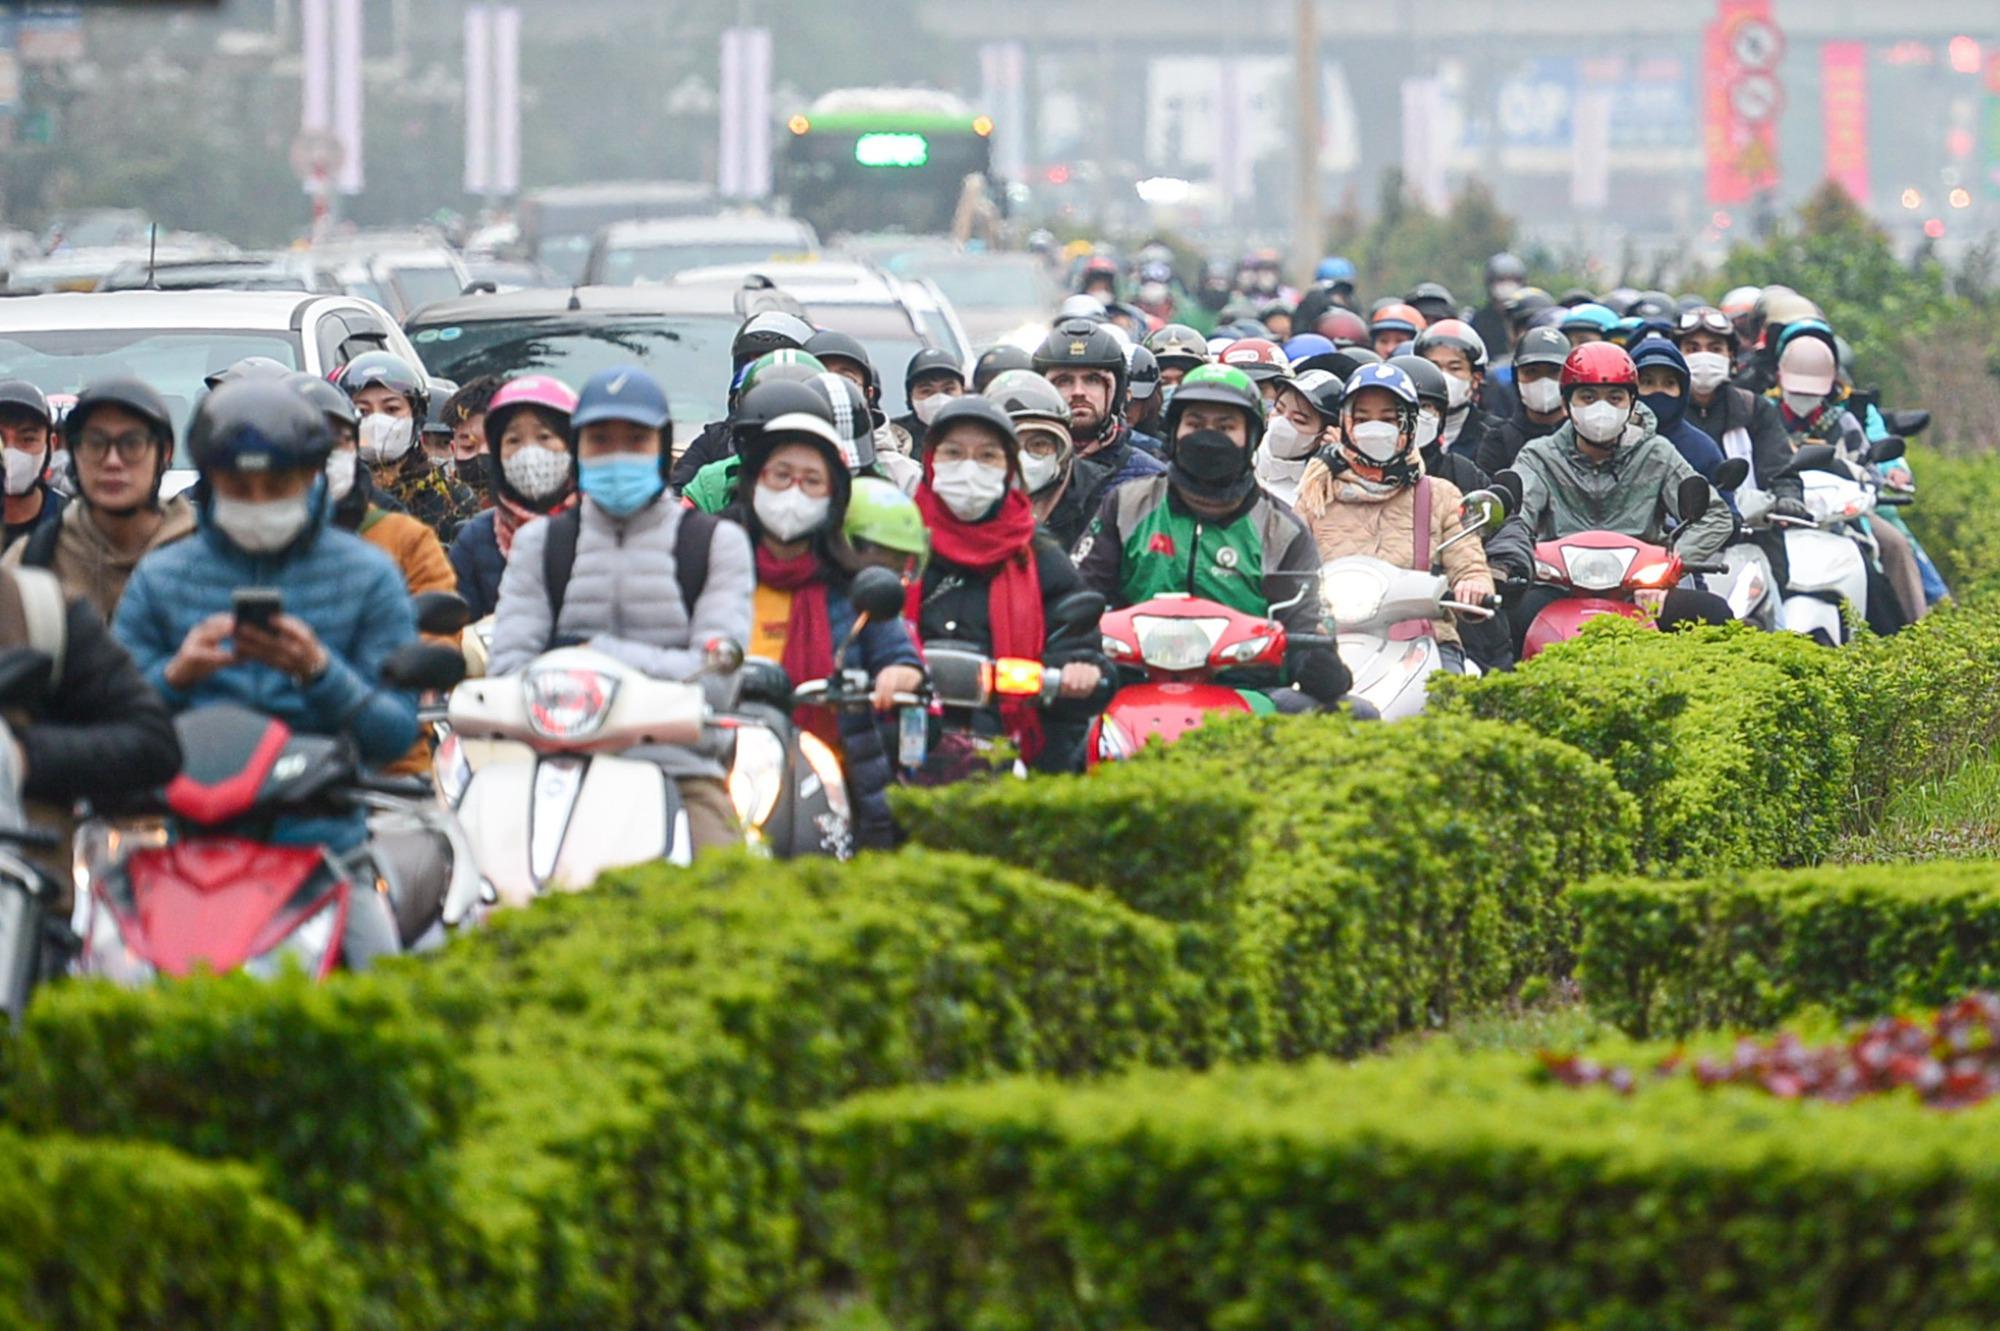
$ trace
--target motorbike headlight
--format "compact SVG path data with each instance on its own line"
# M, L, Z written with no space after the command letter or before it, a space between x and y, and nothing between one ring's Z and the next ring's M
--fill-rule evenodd
M433 758L433 773L434 785L440 801L448 807L455 807L471 779L472 769L464 749L464 744L456 733L449 733L440 742Z
M1259 635L1228 649L1224 654L1230 660L1238 664L1244 664L1255 660L1262 655L1270 646L1272 639L1269 635Z
M1636 551L1628 550L1570 547L1563 551L1569 581L1574 588L1587 591L1607 591L1617 589L1624 584L1627 570L1636 555Z
M1108 634L1102 634L1101 639L1102 650L1107 657L1114 660L1135 658L1138 654L1136 648L1122 639Z
M746 830L763 828L770 818L781 795L787 767L783 743L776 734L762 726L750 725L737 730L735 753L727 784L740 823Z
M89 921L83 949L76 966L78 973L104 978L121 985L135 987L152 983L157 976L157 969L128 944L114 912L102 899L92 901L89 910Z
M1633 571L1630 579L1635 585L1650 588L1657 588L1665 585L1673 572L1673 562L1664 560L1650 563Z
M525 681L527 713L531 728L538 734L551 739L570 741L586 738L601 726L616 694L618 680L596 671L577 669L546 669L528 672Z
M1148 666L1167 671L1188 671L1200 669L1207 665L1213 645L1227 628L1229 621L1219 618L1191 618L1156 616L1138 616L1133 619L1134 630L1139 639L1141 660Z
M1102 719L1099 729L1096 758L1100 761L1121 761L1132 755L1133 749L1121 725L1107 716Z
M289 966L295 965L310 978L323 978L330 970L346 900L340 892L334 892L323 903L273 946L244 962L243 971L262 980L276 978Z
M799 737L800 751L824 786L830 809L844 820L851 820L851 808L843 772L838 757L819 737L809 732L801 731Z
M1321 598L1325 615L1335 630L1342 624L1353 625L1369 622L1379 613L1388 592L1389 580L1375 569L1349 567L1331 575L1323 575L1321 581Z

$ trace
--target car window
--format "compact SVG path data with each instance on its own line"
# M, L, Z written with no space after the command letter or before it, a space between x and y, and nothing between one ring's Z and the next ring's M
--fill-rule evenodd
M135 375L165 397L179 439L184 439L187 420L205 390L205 376L248 356L267 356L295 369L301 366L301 344L296 335L278 331L191 329L105 329L31 332L0 332L0 379L21 378L34 383L46 393L77 393L91 382L118 375Z
M340 347L340 363L344 363L370 351L386 349L389 344L388 330L379 318L365 311L347 308L339 313L347 334Z
M416 310L429 303L455 298L463 294L461 282L455 270L444 266L403 265L395 267L390 275L409 310Z
M596 283L607 285L628 285L643 281L661 282L684 270L717 265L799 260L810 256L802 245L773 240L750 242L719 240L607 249L601 257Z

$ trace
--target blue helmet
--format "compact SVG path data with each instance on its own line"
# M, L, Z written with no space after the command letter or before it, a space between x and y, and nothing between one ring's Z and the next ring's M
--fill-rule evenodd
M597 422L614 420L631 422L646 428L665 429L671 420L668 400L662 387L652 375L639 367L627 365L603 370L592 376L583 387L571 417L572 429L578 429Z
M1315 271L1315 281L1325 283L1343 283L1352 285L1356 278L1356 268L1346 256L1325 256L1318 264Z
M1619 321L1618 315L1608 307L1591 301L1571 308L1560 316L1559 329L1565 332L1575 329L1588 328L1608 337Z
M1413 409L1419 405L1419 396L1415 383L1404 369L1388 362L1360 366L1346 382L1341 399L1344 405L1364 389L1383 389L1389 392L1407 407Z
M1317 355L1331 355L1336 349L1331 340L1317 333L1300 333L1283 343L1282 350L1295 369L1300 362Z

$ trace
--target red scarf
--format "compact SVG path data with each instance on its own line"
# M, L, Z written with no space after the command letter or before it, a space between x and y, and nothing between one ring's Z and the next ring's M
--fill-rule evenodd
M828 608L828 590L822 563L810 549L794 558L778 557L760 541L755 551L757 578L761 584L792 593L790 615L781 664L795 684L829 677L835 668L834 645ZM838 751L840 743L837 719L825 708L800 707L794 711L794 722L817 735Z
M502 493L498 496L495 508L494 528L496 543L503 560L509 557L514 537L521 527L536 519L557 514L575 506L578 500L577 494L573 492L553 509L546 511L531 509L517 503Z
M971 524L958 518L932 491L927 459L925 479L913 498L928 528L934 553L945 561L974 574L987 576L992 656L1041 660L1046 642L1039 574L1032 546L1036 524L1028 494L1010 488L995 517ZM1024 760L1032 762L1045 747L1039 708L1027 700L1008 700L999 704L1003 725L1015 741ZM914 627L920 623L922 588L920 580L910 586L905 614Z

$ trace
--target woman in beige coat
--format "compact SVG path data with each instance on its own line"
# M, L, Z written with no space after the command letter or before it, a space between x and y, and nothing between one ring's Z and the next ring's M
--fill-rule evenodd
M1471 538L1443 548L1460 530L1461 491L1445 479L1426 475L1414 438L1419 407L1416 389L1405 372L1387 364L1361 367L1347 384L1341 399L1340 444L1315 456L1302 477L1295 512L1307 523L1323 561L1359 553L1405 568L1429 569L1441 561L1454 600L1479 604L1492 596L1494 587L1481 542ZM1434 626L1439 641L1457 643L1456 630L1447 619ZM1428 515L1421 538L1417 527L1420 511Z

